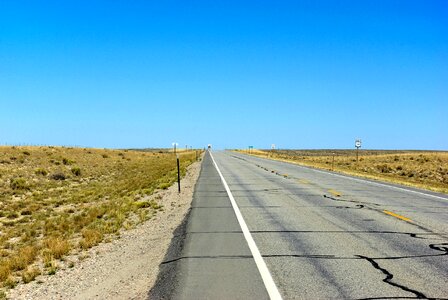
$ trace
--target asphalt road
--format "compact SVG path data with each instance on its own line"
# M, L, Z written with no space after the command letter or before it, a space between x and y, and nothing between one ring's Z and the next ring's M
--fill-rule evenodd
M230 152L212 152L214 160L226 182L246 224L276 288L283 299L323 299L448 298L448 196L367 181L281 162L273 161ZM162 267L157 286L151 291L150 298L189 299L267 299L272 288L263 276L263 270L254 258L254 251L249 246L226 189L210 155L206 154L194 197L191 213L182 226L178 228L176 237Z

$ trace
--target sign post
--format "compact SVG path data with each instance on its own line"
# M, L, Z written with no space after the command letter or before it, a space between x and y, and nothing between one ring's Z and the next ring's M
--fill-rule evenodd
M250 154L253 148L253 146L248 146L249 150L249 154Z
M333 152L332 155L333 156L332 161L332 171L334 171L334 166L335 156L335 152Z
M173 142L172 145L174 150L174 154L176 154L176 146L179 144L175 142Z
M179 157L180 156L176 155L177 163L178 179L178 190L179 194L181 192L180 179L180 164Z
M358 159L359 155L358 156L359 149L361 146L361 139L357 139L356 141L355 139L356 154L356 160L358 163Z

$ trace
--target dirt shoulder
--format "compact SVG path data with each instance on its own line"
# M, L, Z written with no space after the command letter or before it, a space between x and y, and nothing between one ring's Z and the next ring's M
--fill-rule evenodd
M157 202L165 207L152 218L133 229L122 232L119 239L93 247L82 255L71 256L67 257L65 265L54 275L38 276L34 282L20 285L8 292L8 299L148 299L148 293L156 281L160 265L170 244L174 230L180 225L190 208L196 181L199 175L201 166L200 162L196 162L188 168L187 174L181 183L182 193L178 193L176 184L165 190L159 191L150 197L162 197Z

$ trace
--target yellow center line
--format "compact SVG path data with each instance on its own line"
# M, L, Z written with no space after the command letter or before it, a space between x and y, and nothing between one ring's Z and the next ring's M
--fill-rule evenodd
M309 184L310 182L308 180L304 179L297 180L301 183L304 184Z
M386 210L383 210L384 213L392 216L397 218L408 222L412 222L412 220L408 218L397 214Z
M342 193L332 189L330 189L327 191L333 195L334 196L339 197L343 194Z

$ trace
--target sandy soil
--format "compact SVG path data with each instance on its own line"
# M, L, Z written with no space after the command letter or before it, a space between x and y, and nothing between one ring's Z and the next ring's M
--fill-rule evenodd
M195 184L200 172L200 161L190 166L185 177L181 183L182 190L181 194L178 193L176 184L166 190L157 192L153 197L159 195L163 197L158 202L164 206L164 210L158 212L156 216L132 229L121 233L120 238L108 243L103 243L93 248L81 255L70 256L66 260L65 266L54 275L38 276L36 280L28 284L22 284L8 292L8 299L148 299L148 294L157 279L159 267L170 244L174 231L181 223L190 208ZM70 261L75 262L74 266L70 268Z

